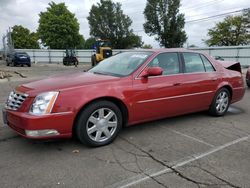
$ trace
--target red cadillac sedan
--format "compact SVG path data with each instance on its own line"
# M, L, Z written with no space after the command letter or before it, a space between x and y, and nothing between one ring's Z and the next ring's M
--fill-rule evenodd
M207 110L211 115L218 116L222 116L227 112L229 105L242 99L245 91L240 64L236 62L220 62L205 54L198 52L190 51L182 49L159 49L161 50L136 51L126 52L118 54L103 61L89 71L66 75L53 77L21 85L11 92L6 103L3 113L5 123L19 134L25 137L36 139L67 138L75 135L81 142L91 146L101 146L111 143L116 137L123 126L128 126L143 122L200 111Z

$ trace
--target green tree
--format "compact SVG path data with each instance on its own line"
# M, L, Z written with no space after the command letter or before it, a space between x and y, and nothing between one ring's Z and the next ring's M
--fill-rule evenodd
M84 49L85 47L85 40L82 34L81 36L80 34L79 39L79 44L75 47L78 49Z
M145 44L141 47L144 49L152 49L153 48L152 45L148 44Z
M41 40L44 45L53 49L57 49L74 48L79 46L84 42L83 38L79 33L79 25L78 21L73 13L70 12L65 4L66 3L61 3L57 4L53 2L50 2L46 12L42 12L38 15L40 16L39 22L38 33Z
M92 37L91 37L87 39L84 44L84 49L93 49L93 47L96 41L96 39Z
M140 46L141 44L141 38L133 33L133 31L130 27L132 23L132 21L128 16L124 14L121 8L121 4L119 3L115 3L110 0L101 0L97 5L93 5L90 11L88 18L87 17L90 27L90 35L94 37L104 39L108 39L111 41L113 48L121 49L134 47L135 46Z
M38 49L39 47L38 38L35 32L30 32L30 30L20 25L16 25L12 27L12 31L11 33L12 39L14 43L14 47L17 49Z
M155 40L159 41L160 45L165 47L168 48L178 47L182 47L185 42L188 39L184 30L185 21L184 14L180 14L179 11L180 4L180 0L147 0L147 2L146 6L144 10L144 14L146 21L144 24L144 29L146 33L150 36L156 36Z
M208 30L208 33L209 39L204 42L209 46L231 46L246 45L250 43L250 37L248 29L249 29L249 25L250 21L249 16L247 20L247 15L243 16L239 16L230 16L226 17L223 21L216 24L216 26Z
M243 16L244 22L247 28L250 28L250 8L247 9L243 11ZM248 33L249 35L249 30Z

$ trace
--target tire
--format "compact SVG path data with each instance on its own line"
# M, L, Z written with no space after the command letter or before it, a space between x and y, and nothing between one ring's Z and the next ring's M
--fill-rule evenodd
M80 114L76 123L75 128L75 133L79 141L89 146L96 147L106 145L111 143L117 136L122 126L122 120L123 122L122 114L119 108L113 103L109 101L98 101L91 104L84 109Z
M250 82L246 81L247 86L250 88Z
M31 67L31 63L30 63L26 65L29 67Z
M227 112L230 105L231 97L229 90L225 88L221 88L215 95L211 105L210 104L209 113L210 115L219 117L220 116L224 116L226 112Z
M92 56L91 57L91 62L93 68L96 64L96 59L94 55Z

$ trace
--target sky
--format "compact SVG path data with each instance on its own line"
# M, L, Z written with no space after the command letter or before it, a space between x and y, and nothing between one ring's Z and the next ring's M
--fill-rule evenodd
M186 20L185 28L188 38L186 45L195 45L199 47L204 47L205 45L202 39L207 39L207 33L208 29L214 27L216 23L223 20L225 16L216 17L212 19L198 21L194 21L204 18L224 13L236 11L241 9L250 8L250 0L181 0L180 12L185 14L185 22ZM6 34L7 29L15 25L21 25L35 32L38 27L39 13L46 11L48 4L52 0L0 0L0 37ZM137 35L141 36L145 44L150 44L155 48L159 47L159 43L153 37L149 37L143 30L143 24L145 21L143 13L147 0L112 0L115 2L121 2L123 11L131 18L133 22L131 27ZM74 13L80 25L80 32L86 40L89 36L89 27L87 17L92 5L100 1L98 0L54 0L55 3L64 2L70 11ZM2 46L2 40L0 40L0 49ZM230 14L232 15L236 15L240 13Z

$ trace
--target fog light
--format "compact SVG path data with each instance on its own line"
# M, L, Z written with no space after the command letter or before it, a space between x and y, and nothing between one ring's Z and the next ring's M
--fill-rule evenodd
M50 129L47 129L43 130L25 130L26 135L31 137L35 137L48 136L59 135L58 131L56 130Z

